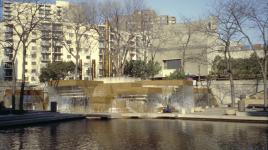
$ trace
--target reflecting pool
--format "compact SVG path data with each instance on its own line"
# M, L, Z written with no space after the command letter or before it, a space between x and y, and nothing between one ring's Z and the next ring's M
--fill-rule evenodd
M90 149L113 150L151 150L174 150L237 150L268 150L268 124L262 124L231 123L217 122L186 121L178 120L160 120L162 119L148 120L135 119L131 120L117 119L115 120L109 120L105 121L101 120L83 120L59 123L48 124L39 126L26 127L13 129L0 130L0 149L15 150L19 149L24 150L49 150L58 149L85 150Z

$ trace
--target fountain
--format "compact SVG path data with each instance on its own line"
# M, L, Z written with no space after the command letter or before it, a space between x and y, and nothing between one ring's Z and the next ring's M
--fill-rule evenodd
M128 83L94 83L100 81L86 81L69 84L65 84L66 81L61 81L62 83L56 87L50 87L48 91L50 99L50 101L57 101L58 105L58 110L62 112L75 113L105 112L112 113L152 113L163 112L163 108L170 108L172 112L184 112L189 113L194 106L193 93L192 83L188 81L174 80L157 80L155 81L139 81Z

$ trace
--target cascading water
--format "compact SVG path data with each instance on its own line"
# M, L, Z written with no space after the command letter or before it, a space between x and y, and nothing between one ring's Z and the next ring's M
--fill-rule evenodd
M183 108L187 113L191 112L191 110L194 106L194 102L192 88L191 86L180 86L178 87L162 87L162 94L152 94L149 96L147 104L149 113L150 112L157 112L161 111L161 108L169 106L170 107L175 109L175 110L180 112Z
M76 91L70 92L70 89L66 90L67 89L61 89L61 90L53 88L54 87L49 87L48 90L50 102L57 102L57 108L59 112L72 113L85 113L90 112L89 105L89 101L88 97L84 96L84 94L80 92L76 89Z

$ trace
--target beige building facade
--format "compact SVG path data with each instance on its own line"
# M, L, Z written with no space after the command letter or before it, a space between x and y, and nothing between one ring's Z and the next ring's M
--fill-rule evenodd
M29 43L26 55L26 65L25 72L26 82L33 84L38 84L41 68L45 67L49 63L66 61L73 61L75 64L75 57L71 53L71 52L75 53L76 48L75 43L75 32L72 23L65 22L63 18L65 11L70 6L69 2L63 1L56 1L56 4L39 4L37 14L40 20L40 22L35 30L31 32L28 39ZM20 3L7 1L3 1L3 12L4 20L1 24L2 36L1 38L4 45L1 55L1 62L2 66L1 71L1 78L4 80L12 80L12 65L11 61L14 56L14 50L16 46L19 46L15 61L15 69L16 77L19 82L22 78L22 63L23 61L22 46L18 44L19 37L16 30L22 30L16 27L17 22L11 21L17 12L13 11L19 7L26 8L27 4L30 7L34 7L35 4L31 3ZM99 36L97 30L90 30L85 26L80 28L83 33L79 53L79 64L82 68L81 75L83 80L88 80L93 78L92 73L95 77L99 77L99 69L96 62L99 62Z

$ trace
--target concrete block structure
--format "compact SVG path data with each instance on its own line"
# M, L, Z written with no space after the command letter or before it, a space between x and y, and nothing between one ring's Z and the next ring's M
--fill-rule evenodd
M136 112L157 112L162 108L168 105L172 106L174 110L178 111L182 108L189 108L194 106L193 101L193 90L192 81L182 80L164 80L146 81L142 81L119 83L104 83L101 81L78 81L70 80L68 81L54 81L50 82L49 95L48 93L50 101L54 101L58 102L59 110L63 112L81 113L104 112L127 112L131 113Z

